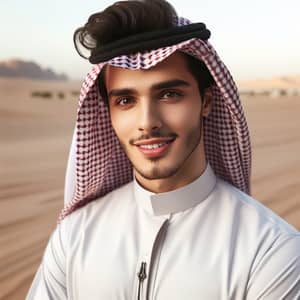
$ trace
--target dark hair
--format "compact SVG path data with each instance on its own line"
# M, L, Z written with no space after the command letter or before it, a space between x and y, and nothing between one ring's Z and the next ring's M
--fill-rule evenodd
M157 30L166 29L177 26L177 15L175 10L166 0L132 0L130 1L119 1L108 7L104 11L91 15L84 27L78 28L74 34L74 41L77 52L82 56L86 58L79 48L81 46L92 53L99 47L106 45L113 41L133 35ZM207 68L205 63L187 54L186 55L188 68L198 83L200 94L203 95L205 89L211 86L214 82L213 78ZM98 78L98 84L100 93L105 103L108 104L107 94L105 84L105 66Z
M101 12L93 14L89 17L88 21L84 26L77 29L73 36L75 47L81 57L88 58L81 50L90 51L92 55L96 49L124 37L141 33L150 32L156 30L167 29L176 26L177 18L177 14L174 8L166 0L133 0L129 1L118 1Z

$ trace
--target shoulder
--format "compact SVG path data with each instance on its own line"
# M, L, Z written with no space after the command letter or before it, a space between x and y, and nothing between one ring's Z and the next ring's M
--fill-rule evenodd
M99 198L94 200L65 217L59 225L62 231L70 238L67 239L73 239L73 235L78 235L78 231L79 227L82 230L91 224L95 224L95 220L101 220L106 219L113 220L119 218L127 212L134 210L135 204L133 194L132 181L114 190Z
M261 295L270 295L270 299L282 299L288 289L292 295L298 295L300 280L299 274L300 270L300 233L292 226L268 208L252 197L246 194L230 184L220 179L218 179L215 191L215 200L221 203L217 206L221 215L225 215L226 221L222 224L227 224L231 230L231 238L236 241L234 250L236 258L240 254L243 265L249 265L248 299L253 299L260 298Z
M101 211L113 209L114 211L118 207L123 208L133 202L133 191L132 187L133 185L132 181L126 184L125 184L101 197L98 198L92 201L81 208L80 208L65 218L74 219L81 218L81 217L95 214L95 213L99 214Z
M250 226L254 230L255 226L259 230L268 228L276 232L281 235L289 235L296 236L300 237L300 233L291 225L287 223L284 219L279 216L270 209L249 195L243 192L229 183L221 179L218 179L216 189L216 191L222 199L222 201L229 205L234 209L235 213L239 213L244 218L244 222Z

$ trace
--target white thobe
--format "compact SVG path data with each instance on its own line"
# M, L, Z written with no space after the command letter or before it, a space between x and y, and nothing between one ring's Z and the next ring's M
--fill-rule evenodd
M129 183L76 211L64 219L51 236L41 264L26 300L70 299L75 300L142 300L146 299L167 300L192 300L265 299L270 300L287 299L300 300L300 233L268 209L249 196L215 176L209 164L204 173L189 185L170 192L155 194L143 189L136 180Z

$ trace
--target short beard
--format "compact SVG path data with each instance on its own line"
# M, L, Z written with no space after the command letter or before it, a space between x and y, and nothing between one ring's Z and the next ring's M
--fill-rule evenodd
M180 172L181 169L184 168L186 162L196 149L200 143L202 138L203 119L201 115L200 122L200 130L194 131L187 137L187 141L192 140L197 136L196 141L192 148L192 149L188 155L187 155L183 161L174 168L170 167L171 168L166 168L163 170L158 166L154 166L148 174L144 172L130 160L126 146L122 143L121 142L122 147L131 163L132 164L135 171L142 177L147 180L154 180L170 178ZM163 158L159 157L157 158L152 158L148 159L152 164L156 165ZM188 143L186 147L189 147Z

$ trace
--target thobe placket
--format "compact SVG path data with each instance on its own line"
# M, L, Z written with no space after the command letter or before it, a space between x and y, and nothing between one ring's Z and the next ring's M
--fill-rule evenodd
M154 237L152 245L148 243L148 249L146 249L145 253L140 259L138 264L137 277L137 293L135 299L140 300L148 300L154 287L155 279L159 263L160 256L169 223L169 219L161 220L157 225L156 230L157 234Z

